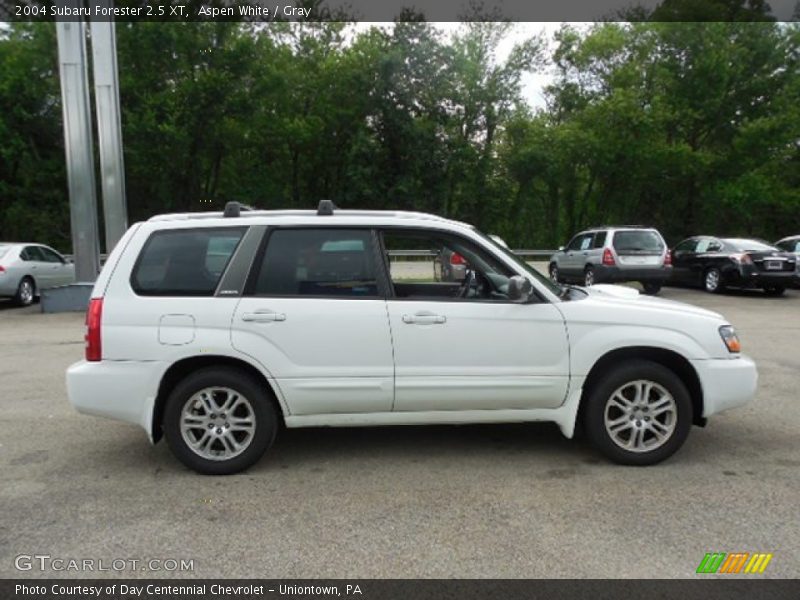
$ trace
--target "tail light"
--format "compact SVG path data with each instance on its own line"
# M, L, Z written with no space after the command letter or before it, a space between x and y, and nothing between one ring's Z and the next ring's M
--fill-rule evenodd
M672 264L672 255L671 250L667 249L664 259L664 266L671 266Z
M735 254L731 256L733 260L742 264L753 264L752 259L749 254L743 253L739 254Z
M0 267L0 273L4 273L5 271L5 266L4 268L1 264Z
M603 253L602 260L602 264L606 266L614 266L616 263L613 254L609 248L605 248Z
M463 256L459 254L454 252L451 256L449 261L451 265L465 265L466 261Z
M95 362L102 360L101 334L101 327L103 300L102 298L93 298L90 301L86 316L85 353L85 360Z

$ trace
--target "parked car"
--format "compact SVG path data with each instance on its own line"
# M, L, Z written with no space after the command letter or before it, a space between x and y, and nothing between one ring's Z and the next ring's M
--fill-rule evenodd
M74 266L55 250L47 246L33 243L22 243L0 242L0 297L10 297L20 306L31 305L42 290L74 282Z
M164 436L175 456L200 473L225 474L243 470L257 461L273 442L282 424L288 427L411 425L551 421L569 438L580 418L591 441L609 458L622 464L649 465L668 458L683 444L693 423L702 425L709 416L750 401L758 385L755 363L742 353L734 328L721 315L693 306L641 296L635 289L598 285L586 289L555 284L498 243L465 224L417 213L337 210L324 200L317 211L240 211L234 203L223 213L164 215L133 225L111 253L94 287L87 314L85 359L67 369L68 399L79 411L141 425L154 443ZM397 248L445 248L464 257L470 266L461 282L421 281L393 277L388 257Z
M669 276L671 268L671 259L668 248L661 234L655 229L636 226L590 228L575 235L568 244L551 257L549 267L550 278L556 282L578 282L587 287L597 283L614 283L634 281L640 282L646 294L657 294Z
M672 252L673 258L672 283L701 286L709 293L720 293L727 287L750 288L762 288L767 294L780 295L796 276L797 257L759 240L736 238L720 238L709 236L697 236L684 240L675 246Z
M796 275L794 281L794 287L800 287L800 235L783 238L774 244L779 250L792 253L796 256Z

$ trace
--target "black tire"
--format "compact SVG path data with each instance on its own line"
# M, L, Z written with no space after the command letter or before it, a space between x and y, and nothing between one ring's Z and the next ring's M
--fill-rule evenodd
M659 293L662 287L662 283L650 282L642 282L643 290L646 295L655 295Z
M583 283L584 287L590 287L596 283L595 278L595 273L593 267L590 265L585 268L584 273L584 279Z
M764 288L765 293L770 296L774 296L775 297L783 295L785 291L785 287L779 286L770 286Z
M13 299L15 304L23 307L32 305L35 299L36 286L34 280L29 276L25 276L20 282L16 294Z
M721 272L717 267L711 267L704 272L702 285L705 291L711 293L721 293L725 288Z
M556 283L560 283L560 278L559 271L558 267L556 263L551 263L549 266L549 274L551 281Z
M588 390L585 399L584 424L588 438L603 454L618 464L641 466L656 464L666 459L676 452L685 442L692 424L692 404L688 390L680 378L671 370L660 364L645 360L631 360L623 363L612 370ZM630 438L634 435L634 422L642 432L641 437L643 443L647 438L651 444L660 443L651 450L646 450L646 446L639 452L625 449L612 438L606 426L606 407L611 404L612 396L626 384L636 381L644 381L656 384L668 392L674 401L673 413L669 425L672 430L663 442L658 442L653 429L656 420L653 416L644 425L645 414L640 409L638 418L631 415ZM623 411L619 411L622 415L617 419L624 422L628 418ZM609 411L618 409L614 406L610 406Z
M173 454L185 465L198 473L210 475L227 475L243 471L258 461L274 441L279 427L279 420L274 404L269 396L270 392L246 373L240 370L228 367L210 367L198 371L188 376L177 385L168 398L162 426L166 440ZM181 416L184 407L194 394L210 387L228 388L248 399L255 419L255 427L248 445L241 453L228 459L216 460L203 457L190 448L181 431ZM211 441L209 447L216 442Z

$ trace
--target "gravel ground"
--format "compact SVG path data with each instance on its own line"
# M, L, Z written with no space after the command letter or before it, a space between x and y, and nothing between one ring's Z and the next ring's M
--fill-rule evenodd
M800 497L800 403L797 396L800 368L800 291L789 291L784 298L767 298L756 292L714 296L693 290L666 288L661 295L721 311L738 327L746 351L757 360L762 381L755 403L715 417L705 429L694 428L684 448L668 462L653 468L625 468L609 464L584 443L563 439L555 426L545 424L293 430L285 432L268 455L248 473L224 478L202 477L184 469L162 443L151 448L143 431L125 424L78 415L66 402L64 368L82 357L83 315L38 313L38 307L16 309L0 301L0 508L0 577L44 577L67 573L14 570L14 558L21 554L47 554L59 558L130 559L194 559L194 571L181 573L123 570L123 576L268 577L480 577L628 577L651 578L691 577L706 552L771 552L775 554L763 578L800 576L800 525L797 502Z

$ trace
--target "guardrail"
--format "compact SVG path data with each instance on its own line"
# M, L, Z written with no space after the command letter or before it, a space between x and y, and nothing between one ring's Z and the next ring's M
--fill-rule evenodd
M524 249L520 249L511 251L525 259L547 259L558 250L546 250ZM400 257L419 258L435 256L435 252L428 250L394 250L389 252L390 257ZM104 253L100 255L100 261L101 265L105 263L108 255ZM71 263L74 259L74 255L70 254L62 255Z

